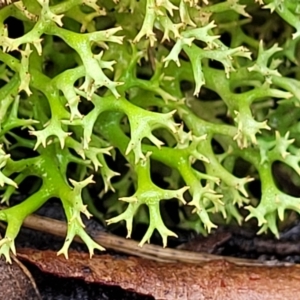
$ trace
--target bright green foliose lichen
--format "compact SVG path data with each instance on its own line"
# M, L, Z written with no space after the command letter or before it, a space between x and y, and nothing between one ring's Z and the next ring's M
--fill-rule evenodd
M256 217L261 233L270 230L278 236L278 220L283 220L287 210L300 212L300 198L288 194L277 187L272 170L273 163L281 162L293 170L290 180L299 185L300 139L300 81L298 48L300 36L300 4L295 0L229 0L225 1L167 0L64 0L22 0L4 7L0 11L0 137L2 146L0 150L0 184L2 188L2 202L8 205L0 211L0 220L7 223L6 234L0 242L0 252L8 261L10 251L15 252L14 242L24 219L52 198L60 198L67 218L68 230L65 243L60 252L67 256L69 246L75 235L81 236L92 254L95 249L103 250L85 232L81 214L91 217L86 204L91 197L85 188L93 183L93 176L102 178L103 190L96 201L102 201L108 191L114 192L106 200L107 211L114 216L107 220L108 224L125 221L130 238L135 217L148 223L148 229L141 241L141 245L150 240L155 229L159 232L165 246L168 237L177 235L166 226L162 216L161 200L179 199L179 226L204 232L216 227L219 216L228 221L243 222L242 208L248 210L247 220ZM29 175L39 179L26 199L17 205L9 206L10 198ZM153 182L152 168L156 161L170 170L164 173L165 189ZM119 174L107 161L108 155L119 160L126 172ZM248 183L254 180L260 182L258 194L252 193ZM236 170L241 160L248 164L240 176ZM15 28L5 25L8 17L16 23ZM72 174L67 170L71 163L76 167ZM142 206L148 208L148 216L143 214ZM94 214L102 215L91 206Z

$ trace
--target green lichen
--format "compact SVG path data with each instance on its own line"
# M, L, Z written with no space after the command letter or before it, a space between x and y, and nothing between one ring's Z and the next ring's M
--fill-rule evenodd
M260 233L269 230L278 237L278 223L286 217L288 211L300 212L300 198L288 194L277 186L272 169L274 163L279 162L289 169L293 183L299 186L300 162L299 138L300 98L299 68L300 6L296 0L249 0L205 1L183 0L64 0L23 0L4 6L0 11L0 180L2 200L6 205L0 212L0 220L7 222L7 230L0 244L0 253L10 262L10 251L15 252L14 241L26 217L52 198L60 198L69 224L65 244L59 252L67 257L69 246L76 234L85 242L92 256L94 249L104 250L85 233L81 215L92 217L85 203L92 202L88 189L96 179L102 190L97 201L102 202L110 216L106 222L110 224L125 221L130 238L134 220L146 223L148 228L139 244L147 243L156 229L160 233L165 247L169 236L177 235L167 227L161 202L178 199L179 226L207 233L217 226L220 219L241 223L252 218L257 219ZM28 193L28 197L20 203L10 207L10 199L22 183L30 176L38 178ZM165 167L163 188L153 180L155 165ZM259 190L253 193L249 184L255 179ZM102 220L103 215L90 203L92 212ZM114 164L108 161L108 155L117 160ZM68 172L69 164L75 166L73 172ZM244 218L241 210L248 210L248 215ZM241 167L241 159L248 167ZM10 22L17 24L13 29Z

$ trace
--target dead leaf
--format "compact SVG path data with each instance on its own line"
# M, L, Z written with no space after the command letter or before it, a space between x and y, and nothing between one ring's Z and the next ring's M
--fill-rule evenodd
M95 255L91 260L87 253L79 253L70 251L68 260L52 251L41 251L30 249L18 249L18 256L34 264L43 271L63 277L79 278L89 282L119 286L125 289L152 296L156 299L173 300L190 299L247 300L257 299L272 300L280 299L291 300L298 294L300 278L300 266L276 266L272 267L252 266L239 266L224 260L207 262L197 265L182 263L162 263L134 257L123 258L107 255Z

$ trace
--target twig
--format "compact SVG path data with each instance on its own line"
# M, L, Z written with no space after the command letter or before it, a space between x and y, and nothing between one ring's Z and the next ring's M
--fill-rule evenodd
M138 242L113 235L113 234L98 231L91 234L92 236L97 243L101 244L105 248L124 253L157 261L169 263L180 262L196 264L217 260L225 260L234 264L244 266L267 266L292 265L291 263L272 261L267 261L263 262L256 260L220 256L204 253L199 253L188 251L169 248L163 248L159 246L147 244L142 247L138 246ZM65 222L49 218L36 215L31 215L26 218L23 224L25 227L36 230L49 233L61 237L65 237L67 229ZM76 237L75 240L82 243L80 238Z

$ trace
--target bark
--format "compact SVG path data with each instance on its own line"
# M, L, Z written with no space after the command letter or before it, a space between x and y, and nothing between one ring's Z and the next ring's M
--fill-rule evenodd
M173 300L210 299L223 300L238 299L249 300L261 299L268 300L296 299L299 290L300 276L300 269L299 265L289 266L240 266L224 260L205 262L197 265L184 263L162 263L135 257L122 258L108 255L96 255L93 259L89 259L89 255L85 253L70 252L69 261L52 251L41 251L29 249L18 249L19 257L33 263L43 271L55 274L62 277L80 278L88 282L93 282L108 285L114 285L146 295L151 295L156 299Z

